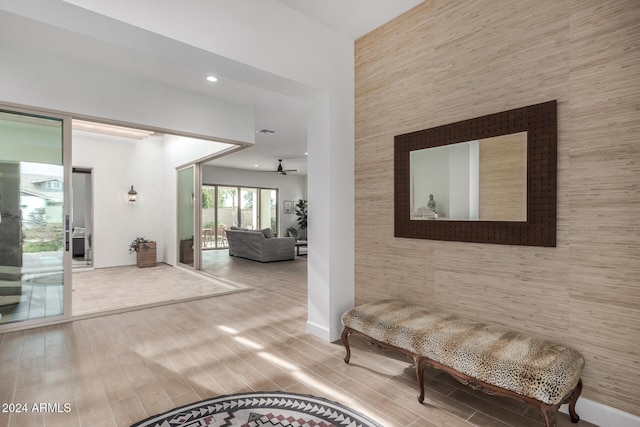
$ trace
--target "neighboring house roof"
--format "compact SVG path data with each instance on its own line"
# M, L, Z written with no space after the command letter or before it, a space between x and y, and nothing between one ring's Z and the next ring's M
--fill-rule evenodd
M61 186L60 191L41 191L41 184L45 182L63 182L61 179L47 175L26 174L22 174L20 182L20 192L31 196L43 198L49 203L53 203L58 204L63 202L64 198L64 193Z
M55 178L47 178L45 179L35 180L31 182L35 184L39 183L51 181L57 181L62 183L63 182L61 179Z

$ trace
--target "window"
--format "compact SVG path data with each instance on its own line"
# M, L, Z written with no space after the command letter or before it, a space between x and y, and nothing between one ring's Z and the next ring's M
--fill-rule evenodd
M224 230L233 226L252 229L270 228L274 236L278 236L277 205L277 189L268 189L253 187L210 185L202 185L202 249L228 248Z
M56 180L49 180L51 181L46 181L45 188L48 189L60 191L62 188L62 184L60 181Z

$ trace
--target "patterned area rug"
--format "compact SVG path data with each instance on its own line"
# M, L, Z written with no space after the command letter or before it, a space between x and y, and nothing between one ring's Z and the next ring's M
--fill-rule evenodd
M192 404L157 415L135 424L130 427L217 427L238 426L245 427L264 426L309 427L328 427L333 426L342 427L383 427L365 415L335 402L313 396L279 392L256 392L223 396Z

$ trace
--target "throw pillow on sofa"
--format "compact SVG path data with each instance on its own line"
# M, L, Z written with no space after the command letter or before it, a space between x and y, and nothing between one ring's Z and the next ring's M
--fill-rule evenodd
M273 236L272 232L270 228L265 228L260 230L266 238L272 238Z

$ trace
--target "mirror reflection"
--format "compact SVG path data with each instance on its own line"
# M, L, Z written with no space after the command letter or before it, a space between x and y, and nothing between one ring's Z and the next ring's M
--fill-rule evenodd
M527 221L527 131L495 137L412 151L410 153L410 213L412 220L440 220Z

